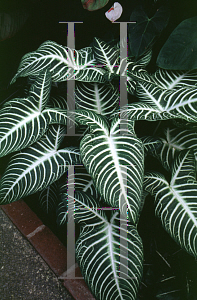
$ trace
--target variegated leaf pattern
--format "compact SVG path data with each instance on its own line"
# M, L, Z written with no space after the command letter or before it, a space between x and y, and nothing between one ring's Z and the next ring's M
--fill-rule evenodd
M139 64L139 65L133 62L128 61L127 68L127 75L135 81L140 82L143 84L146 83L153 83L157 84L156 80L155 80L154 76L150 75L144 67L144 66Z
M146 67L150 62L150 61L152 57L152 49L148 49L148 50L144 52L144 54L137 59L136 64L139 65Z
M81 141L80 146L80 150L82 161L88 172L91 176L98 191L106 203L113 207L119 207L123 215L129 218L129 220L135 224L139 213L142 188L143 174L144 158L143 145L141 141L136 137L132 128L125 132L120 127L120 120L118 117L113 119L110 130L109 128L104 120L98 115L94 113L81 110L75 110L75 120L80 123L86 122L93 123L95 127L92 130L90 134L86 134Z
M121 117L124 118L128 117L132 120L146 120L150 121L155 120L164 120L176 118L181 118L190 122L197 122L197 93L196 89L192 88L182 88L178 90L170 90L162 89L155 84L147 83L142 84L141 82L137 82L136 90L136 94L141 102L142 103L134 103L127 106L121 108Z
M48 101L50 92L51 84L51 78L50 74L47 70L40 75L31 87L29 93L29 97L22 99L14 99L9 101L5 103L3 107L0 111L0 156L3 156L11 152L20 150L32 144L37 140L44 134L47 129L48 123L44 117L42 112Z
M73 200L75 202L74 217L75 221L82 225L80 235L76 243L76 257L82 273L87 284L93 294L97 300L120 299L131 299L135 300L140 281L142 276L143 262L143 247L141 239L134 225L130 224L127 220L119 218L119 212L112 211L110 222L108 220L104 210L99 207L99 203L95 201L93 197L81 191L75 191L75 196ZM67 199L67 195L65 192L62 199L65 212L69 210ZM125 241L120 245L120 225L127 224L127 230L123 229L121 238Z
M47 187L61 177L71 164L81 164L80 154L77 148L71 147L58 150L58 148L65 132L65 128L59 125L55 125L50 127L46 134L37 142L30 147L14 155L11 159L0 181L0 204L6 204L21 199L21 198L41 190Z
M174 147L170 148L168 145L168 144L165 139L157 137L149 136L145 136L147 137L142 137L141 139L144 145L144 149L146 154L150 154L151 156L155 157L160 161L163 166L167 171L171 172L171 168L174 160L177 153L176 149Z
M67 222L68 211L70 211L70 214L73 215L74 221L80 224L94 224L95 221L98 221L98 217L102 216L107 222L107 217L105 216L105 212L103 212L99 202L89 193L88 192L84 192L81 188L79 190L75 189L74 194L73 203L74 201L74 209L73 214L71 210L73 210L73 206L70 201L69 203L68 200L68 193L66 188L65 190L65 186L62 186L60 193L61 197L61 201L58 206L58 222L61 226ZM98 210L102 210L101 214L99 214ZM70 196L69 194L70 199L72 198L71 194Z
M127 77L127 92L132 95L134 95L135 94L136 82L134 81L129 77Z
M155 197L155 213L161 220L163 227L178 244L190 254L197 258L197 182L195 179L195 163L194 156L190 150L182 150L177 156L172 165L172 174L170 183L167 182L162 174L154 172L146 173L144 177L144 189Z
M29 95L27 98L20 99L20 98L11 100L5 103L3 107L0 111L0 156L4 156L11 152L18 151L27 147L31 145L35 142L41 138L48 128L49 124L58 124L67 125L67 119L71 120L66 111L67 110L54 107L46 107L49 96L51 83L51 78L49 73L47 70L42 74L41 74L31 87Z
M32 75L37 76L42 71L49 69L53 81L57 82L69 80L73 80L97 82L104 82L104 77L105 71L101 68L95 68L91 67L95 64L95 61L91 47L87 47L80 50L76 50L60 45L55 42L51 41L46 41L35 51L28 53L23 56L16 74L10 83L14 83L18 77L23 77Z
M42 190L39 194L39 198L38 201L40 206L45 213L48 214L52 213L56 211L56 208L59 202L59 190L57 182L52 183L54 184L49 185L46 189Z
M89 83L77 82L75 88L75 99L76 107L79 109L85 109L90 110L98 114L105 115L103 116L109 117L112 115L119 106L119 89L115 87L111 84L91 83Z
M114 73L115 69L115 66L119 65L120 55L120 49L118 49L109 45L105 42L100 39L95 37L93 41L93 52L95 57L96 63L101 64L101 66L106 67L109 73Z
M153 121L170 119L174 118L174 115L170 113L165 112L161 112L159 108L151 106L151 105L140 102L140 103L135 102L131 104L129 104L126 106L121 107L120 111L120 115L122 119L125 119L130 118L128 119L134 121L138 120L142 120Z
M166 139L166 141L163 140L164 145L163 147L169 148L165 151L171 151L174 153L175 150L179 150L180 151L184 149L190 149L193 151L195 158L196 162L197 160L197 134L195 131L189 130L181 130L177 128L172 129L168 128L166 128L164 132Z
M148 137L141 138L142 142L147 144L147 147L144 143L145 149L146 150L150 149L149 153L159 159L162 164L166 170L171 171L171 167L175 158L175 155L180 151L185 149L189 150L190 149L193 151L196 162L197 160L197 133L191 130L181 130L177 128L172 129L168 128L164 129L165 139L164 138Z
M80 199L82 204L81 209L75 210L75 218L83 225L78 239L76 243L76 259L86 282L92 293L97 300L112 300L116 299L127 300L135 300L142 274L143 264L143 248L141 239L137 231L136 227L120 217L120 213L112 211L111 217L109 223L103 210L97 209L98 205L91 196L87 196L81 192L74 197L78 205ZM121 224L126 224L126 230ZM120 225L122 229L122 231L120 235Z
M51 107L64 109L69 110L69 107L66 99L64 99L66 98L60 95L55 95L57 96L51 96L49 100L49 104L48 102L47 107Z
M90 196L91 194L94 199L96 199L100 201L98 193L95 188L93 181L91 177L87 172L84 166L75 166L74 174L69 174L67 177L67 182L60 184L60 187L59 192L61 197L61 201L58 206L57 213L57 221L59 225L64 225L67 221L67 215L68 211L67 204L67 191L69 187L74 185L74 189L80 191L82 191L89 194ZM76 207L76 202L75 205Z
M98 198L98 194L94 186L93 181L91 177L87 172L84 166L75 166L75 173L73 174L69 174L67 178L67 182L60 185L60 189L59 190L60 194L62 194L66 193L68 187L74 183L75 189L80 190L84 192L88 193L93 196L94 199Z
M194 88L195 85L197 85L197 73L195 70L185 71L172 71L159 68L153 75L154 80L158 85L159 86L164 89L179 89L184 87L187 88Z
M85 125L89 127L91 133L101 133L104 131L107 135L109 132L109 122L107 118L105 116L99 115L91 111L83 110L76 110L72 112L71 117L72 118L79 124Z
M130 94L134 95L135 93L136 81L141 80L141 81L150 82L154 82L152 76L148 74L148 72L144 69L149 63L151 59L152 55L152 49L148 49L144 54L142 57L141 57L136 61L134 57L131 57L127 58L126 62L126 66L123 71L120 71L121 66L121 64L120 65L117 69L115 73L118 75L119 73L120 72L120 76L126 76L127 78L127 90ZM124 63L124 59L122 59L121 62L122 63Z
M135 66L138 66L139 69L139 67L144 68L149 64L152 57L152 49L148 49L142 56L137 59L136 58L131 56L127 58L128 64L130 71L134 68L135 70Z
M152 106L154 108L158 109L161 113L166 114L172 114L176 118L181 118L186 120L190 122L197 122L197 90L193 88L181 88L177 90L170 90L162 89L155 84L147 83L141 84L143 83L138 82L136 88L136 94L142 102Z
M73 120L70 119L68 111L72 110L70 109L66 99L65 98L65 97L58 95L55 96L51 96L45 110L48 115L50 119L50 124L54 123L65 124L65 115L67 118L67 122L68 126L73 126ZM54 108L53 109L51 112L50 108ZM55 115L55 111L57 111L56 115ZM73 104L74 106L74 102L73 100ZM54 120L53 122L51 121ZM55 116L55 118L53 117Z
M145 153L149 154L151 153L155 153L155 151L160 151L163 145L163 139L158 137L149 136L145 136L140 138L143 143Z

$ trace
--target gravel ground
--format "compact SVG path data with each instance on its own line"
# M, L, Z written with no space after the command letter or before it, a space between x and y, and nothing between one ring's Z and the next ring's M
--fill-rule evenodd
M0 208L0 296L1 300L44 300L75 300L60 283L55 275L48 266L38 254L32 246L21 234Z

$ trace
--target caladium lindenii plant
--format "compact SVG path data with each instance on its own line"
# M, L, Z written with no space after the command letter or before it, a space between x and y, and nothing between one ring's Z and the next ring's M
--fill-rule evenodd
M67 190L70 178L60 186L59 180L71 165L80 165L84 168L75 175L75 209L74 220L80 227L80 233L76 243L76 258L87 285L96 299L134 299L138 299L138 290L143 274L143 242L138 231L139 221L148 192L154 197L155 212L165 230L181 248L195 258L197 257L197 198L196 159L197 83L196 58L192 59L195 67L188 70L173 68L171 59L165 59L165 55L169 55L169 47L175 47L177 41L176 30L162 48L157 60L158 66L156 71L151 74L147 71L152 55L152 48L158 34L159 27L148 41L146 46L135 48L135 42L129 41L131 55L120 60L120 43L109 43L95 37L91 46L78 50L74 50L51 41L46 41L35 51L23 56L17 72L12 80L12 84L20 77L28 77L31 84L27 97L17 98L5 102L0 111L0 157L15 152L12 157L0 181L0 204L7 204L39 191L42 205L47 207L47 211L57 208L58 221L61 225L66 222L68 213ZM75 95L76 109L67 113L66 97L55 97L50 94L52 82L59 83L68 80L76 80ZM136 128L138 121L159 121L163 124L170 119L180 127L165 128L163 136L138 136ZM77 126L85 131L78 147L62 147L66 137L67 124L73 120ZM127 92L132 95L132 102L119 109L119 92L118 81L121 75L127 78ZM149 155L157 158L169 174L168 179L156 170L146 172L145 163ZM127 245L120 253L120 230L119 225L121 220L127 222L126 236L122 238ZM186 28L179 40L185 37L187 30L197 26L197 18L195 17L178 26ZM165 293L155 292L156 299L182 299L178 291L170 290L166 292L172 298L162 298ZM142 24L138 23L139 28L131 26L129 38L135 37ZM108 206L113 208L109 215L100 207ZM127 66L123 71L121 65L126 60ZM194 53L187 52L186 58ZM139 9L133 15L139 16ZM140 37L145 44L146 37ZM166 25L167 21L162 24L162 30ZM102 64L103 68L98 68L97 64ZM162 10L156 13L162 15ZM151 22L145 17L145 22Z

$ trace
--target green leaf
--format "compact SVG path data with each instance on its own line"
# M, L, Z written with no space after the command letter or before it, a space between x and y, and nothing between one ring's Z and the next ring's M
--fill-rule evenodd
M55 42L51 41L46 41L35 51L28 53L23 56L16 74L10 83L14 83L18 77L23 77L32 75L37 76L42 71L47 69L47 67L50 72L53 81L58 82L69 80L89 81L98 82L104 82L103 76L106 71L101 68L93 68L92 66L95 62L91 46L80 50L76 50L60 45Z
M84 166L75 166L75 169L74 174L69 174L65 183L60 184L59 194L60 194L61 201L58 206L57 213L57 221L59 225L64 225L67 221L68 207L68 201L67 203L68 195L68 190L69 186L73 186L73 182L74 183L75 193L77 189L77 191L81 191L92 196L93 198L98 200L101 204L101 199L98 194L94 185L93 181L91 177L87 172ZM75 203L75 210L79 209L78 204L79 204L76 200ZM102 204L99 205L102 206Z
M93 44L93 52L97 63L102 65L106 67L109 73L114 73L115 71L115 66L118 65L119 65L120 51L121 50L116 47L113 47L111 46L107 43L103 41L99 38L94 37Z
M179 71L173 71L161 69L159 68L152 76L153 81L159 86L164 89L179 89L184 87L187 88L194 88L197 83L197 74L196 70L194 71L185 71L187 72Z
M48 102L51 86L51 77L49 72L46 69L37 79L31 87L27 98L21 99L17 98L9 101L5 103L3 107L0 111L0 156L4 156L12 152L17 151L26 147L32 144L40 138L46 131L48 126L48 122L43 115L44 108Z
M80 235L76 243L76 259L86 282L92 293L97 300L130 299L135 300L137 292L142 275L143 248L141 239L134 225L124 222L125 227L122 227L124 219L120 219L119 212L112 212L110 221L108 222L103 210L97 210L98 205L93 203L93 199L81 193L81 202L84 203L83 206L86 210L79 210L76 214L81 223L85 223L81 230ZM121 228L122 230L120 238L120 221L122 221ZM91 224L89 221L90 217L92 220Z
M122 217L120 219L119 212L112 211L109 222L104 210L100 209L99 203L91 196L83 192L75 191L75 209L73 213L75 221L82 225L80 235L76 243L76 258L82 273L87 284L93 294L97 300L106 299L131 299L135 300L140 281L142 276L143 262L143 248L141 239L135 227ZM65 192L63 200L65 207L65 212L69 210L67 199L67 195ZM120 232L120 223L122 232ZM120 241L122 246L120 246Z
M134 56L134 58L130 57L128 57L128 60L129 62L133 60L133 62L135 65L139 65L145 67L149 64L152 57L152 49L149 49L142 54L144 55L142 55L136 60Z
M186 149L187 150L191 149L194 154L196 162L197 160L197 133L191 130L181 130L176 128L174 129L167 128L164 132L165 136L165 139L149 137L142 139L143 143L152 140L153 151L150 152L150 154L156 157L161 162L165 169L171 172L171 167L175 158L176 154L182 150ZM161 148L156 147L157 144L159 144ZM151 146L149 145L144 148L149 147Z
M68 187L74 183L76 191L77 190L82 191L89 194L93 196L94 199L98 198L98 194L93 183L93 181L91 177L87 172L84 166L75 166L75 170L74 174L69 174L65 183L62 183L60 186L60 194L67 194L67 191Z
M55 181L53 184L49 185L46 189L42 190L39 194L39 200L38 198L39 204L40 206L45 213L48 214L52 213L56 211L56 208L59 202L58 193L59 192L57 183Z
M56 96L51 96L47 105L47 107L57 108L69 110L69 105L68 107L67 100L65 99L66 98L60 95L54 95Z
M120 128L121 122L119 118L113 118L110 129L107 125L104 119L100 116L94 113L81 110L75 110L75 120L80 123L86 122L90 124L89 126L95 125L91 129L91 133L84 136L80 144L80 150L82 161L88 172L91 176L98 191L106 203L113 207L119 207L123 215L127 217L127 212L130 221L135 224L140 210L140 198L142 190L143 170L144 158L142 142L135 136L133 128L133 121L131 126L128 121L128 131Z
M98 114L105 115L103 116L109 117L112 115L119 106L119 89L115 87L111 84L86 83L79 82L77 82L75 88L75 101L77 109L85 109L90 110Z
M185 149L189 150L190 148L193 152L195 157L196 162L197 160L197 133L191 130L181 130L176 128L174 129L167 128L164 133L165 133L165 135L167 143L165 143L166 147L167 145L169 149L168 151L178 150L179 151Z
M170 119L174 118L174 115L171 114L166 112L163 114L160 110L159 108L151 106L152 105L141 103L132 103L134 104L129 104L126 106L121 107L120 111L120 115L121 119L125 119L126 120L128 119L132 121L141 120L154 121L161 120Z
M41 190L47 187L62 176L70 165L81 163L80 155L78 149L73 147L57 150L63 138L63 134L66 128L55 125L56 126L51 126L47 133L37 142L30 147L14 155L11 159L0 181L0 204L6 204L21 199L21 198Z
M139 65L135 64L132 62L128 62L127 66L128 68L127 72L128 76L132 78L134 81L138 81L144 83L148 83L146 82L153 83L157 84L157 83L154 77L151 75L145 70L143 65Z
M23 149L31 145L42 137L50 124L58 124L67 125L67 119L70 120L65 109L57 108L49 104L47 107L51 84L51 78L50 74L46 69L37 79L31 87L28 98L20 99L20 98L11 100L5 103L3 107L0 111L0 156L4 156L9 153Z
M197 69L197 16L190 18L185 20L180 23L171 34L166 42L160 51L157 60L157 65L162 68L166 69L175 70L190 70Z
M73 214L74 220L81 225L81 229L79 237L76 243L76 258L84 278L90 290L97 300L122 299L131 299L135 300L140 281L142 276L143 262L143 247L141 239L136 229L136 227L123 218L119 216L119 211L114 213L114 210L112 210L109 222L104 210L100 206L98 202L91 196L83 192L75 190L75 195L73 201L75 201L75 208ZM67 193L65 192L62 199L60 214L61 220L66 220L68 209Z
M129 24L128 26L129 48L130 51L129 56L134 56L137 58L145 52L148 48L152 46L156 36L160 34L163 29L167 26L169 18L169 11L166 7L162 6L157 11L153 17L149 18L146 14L142 7L139 7L135 9L132 13L130 17L130 21L135 22L137 23Z
M132 79L128 77L127 80L127 85L126 89L127 87L127 92L131 94L132 95L134 95L135 94L136 82L132 80Z
M163 139L161 138L156 138L152 136L145 136L140 138L143 143L144 147L144 150L146 154L151 154L156 152L154 151L160 151L163 145Z
M100 9L106 5L109 1L110 0L81 0L81 2L83 6L83 8L88 10L91 11L97 10Z
M136 88L136 94L141 101L149 105L158 110L162 113L163 119L167 119L171 114L175 118L181 118L186 120L190 122L197 122L197 90L194 88L182 88L175 90L162 89L153 83L144 83L138 82Z
M144 179L144 187L146 191L155 196L155 213L161 220L163 227L178 244L190 254L197 258L197 207L196 203L197 195L197 182L195 179L195 161L192 152L184 149L175 159L172 166L172 175L170 183L166 181L163 175L155 172L145 174Z

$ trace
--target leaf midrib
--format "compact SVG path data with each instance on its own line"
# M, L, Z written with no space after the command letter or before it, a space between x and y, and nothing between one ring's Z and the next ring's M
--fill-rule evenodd
M36 118L42 114L38 111L39 112L35 112L32 114L33 113L29 114L29 116L28 117L21 119L23 120L18 123L16 124L18 125L13 126L13 128L6 133L0 140L0 142L1 142L14 132L19 128L26 124L30 121Z

